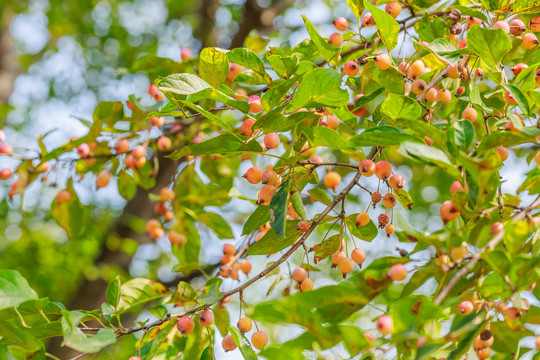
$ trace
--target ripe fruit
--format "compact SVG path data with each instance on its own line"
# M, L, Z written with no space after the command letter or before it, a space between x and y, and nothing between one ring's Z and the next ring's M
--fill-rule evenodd
M398 190L403 188L405 183L405 180L402 175L398 174L394 174L396 175L391 176L388 182L391 188L395 190Z
M518 76L520 72L528 68L528 65L523 63L519 63L515 65L511 68L512 73L513 71L514 76Z
M372 160L368 159L365 159L360 162L359 166L359 170L362 175L368 177L372 176L375 172L376 166L375 168L375 164Z
M474 306L472 302L470 301L464 301L459 304L458 309L459 313L460 313L463 315L467 315L471 314L474 309Z
M191 333L194 328L194 323L191 317L183 316L178 320L177 324L177 328L180 333L186 335L190 333Z
M308 222L302 220L297 224L296 229L302 232L306 232L309 228L310 226Z
M494 223L493 223L490 229L490 234L494 235L499 233L504 230L504 225L500 222L496 222Z
M230 81L233 81L236 77L238 75L242 72L244 68L240 65L235 63L229 62L229 69L226 79Z
M241 134L245 136L251 136L253 132L252 128L255 123L255 120L248 118L243 123L241 129Z
M485 329L487 330L483 330L478 337L480 340L480 345L482 345L482 347L490 347L492 346L494 342L494 338L489 330Z
M456 91L455 96L458 97L459 97L464 94L465 90L465 86L460 86Z
M471 107L465 108L462 114L462 118L466 119L472 122L475 122L477 118L477 113L475 109Z
M453 182L450 188L450 191L452 195L456 192L459 191L464 191L465 189L461 183L457 180Z
M168 238L171 244L173 245L182 246L186 243L187 239L186 236L175 231L170 231L168 235Z
M233 244L224 244L223 249L223 254L231 256L235 255L237 251Z
M261 169L257 167L252 167L247 170L247 171L243 176L249 183L253 184L257 184L261 182L263 177L263 173Z
M204 310L204 311L200 313L199 318L199 322L201 326L206 327L210 326L213 324L214 320L214 315L212 311L208 310Z
M513 19L509 24L510 30L510 34L517 36L521 35L525 30L525 25L523 21L519 19Z
M111 174L107 171L101 171L98 175L96 179L96 182L97 188L101 188L107 186L110 180L111 176Z
M386 231L388 238L393 233L395 229L394 225L390 224L388 224L385 228L385 233Z
M309 291L313 289L313 282L310 278L306 278L300 285L300 289L302 292Z
M520 311L518 308L514 307L509 307L511 308L507 308L506 313L506 315L509 319L514 320L520 316Z
M379 53L378 55L374 57L375 64L379 70L386 70L390 67L392 63L391 59L389 55L385 53Z
M238 329L243 333L249 332L251 330L252 326L252 320L246 317L239 319L238 323L237 324Z
M388 2L385 7L385 11L389 14L394 18L396 18L400 14L402 9L401 5L397 2Z
M368 13L364 15L362 19L362 26L365 27L370 27L375 25L375 21L371 14L369 13Z
M346 75L349 76L353 77L357 75L360 69L359 68L358 64L354 61L347 61L349 62L345 63L344 68L343 70Z
M279 176L275 171L271 170L266 170L262 175L262 183L265 184L270 185L274 185L278 182Z
M351 253L351 259L361 267L366 258L366 254L364 250L360 248L355 248Z
M414 94L419 95L423 94L426 91L427 85L425 81L421 79L416 79L411 85L411 90Z
M341 177L338 173L333 171L329 171L325 176L323 181L325 186L334 190L335 192L335 190L340 183L341 181Z
M240 269L244 274L248 275L249 273L252 269L252 265L250 261L246 259L244 259L240 264Z
M489 358L490 354L490 349L491 348L488 347L484 348L477 350L476 354L479 360L484 360Z
M375 165L375 174L379 179L384 180L388 179L391 176L392 172L392 167L387 161L381 160L382 161L378 161Z
M332 33L328 39L328 43L336 47L338 47L342 45L343 41L343 37L341 34L337 33Z
M270 202L276 190L276 187L272 185L263 185L260 191L259 192L258 200L258 204L266 204L264 205L270 204Z
M331 129L336 130L339 126L340 121L339 120L336 116L328 116L326 122L327 127Z
M166 136L160 136L162 137L158 138L157 145L159 150L164 151L169 150L172 146L172 142L170 138Z
M386 193L383 199L383 205L388 209L394 207L396 204L397 200L394 194L390 193Z
M78 155L82 158L84 158L88 156L90 151L89 145L85 143L81 143L77 148L77 151Z
M299 283L302 283L307 277L307 271L303 268L297 268L292 272L291 276L293 280Z
M400 281L404 280L407 276L408 272L404 265L402 264L396 264L392 266L387 275L392 281Z
M533 32L540 32L540 17L537 16L532 18L529 23L529 29Z
M337 251L331 256L332 264L333 267L337 266L341 261L342 260L347 257L346 254L342 251Z
M446 71L446 76L453 79L458 79L460 78L460 74L457 67L457 64L453 65L448 65Z
M437 92L436 99L437 102L442 102L444 106L445 105L451 100L451 93L449 90L445 89L442 89Z
M182 61L184 61L188 60L192 58L192 53L189 49L185 48L181 48L181 50L180 52Z
M501 28L507 35L510 31L510 27L508 23L502 20L498 20L500 21L495 22L492 27L494 29Z
M263 331L259 331L254 333L251 337L251 342L254 348L259 349L259 350L263 348L267 345L268 341L268 335Z
M135 104L130 101L127 101L127 106L130 110L134 110L135 108Z
M133 356L128 359L130 360L140 360L142 359L138 356Z
M59 192L56 197L56 202L59 204L67 202L70 200L71 196L70 192L68 190L64 189Z
M338 265L339 269L345 278L345 275L351 272L354 268L354 261L349 258L346 257L342 259L341 260Z
M258 113L262 111L263 110L260 97L255 95L251 95L247 100L250 106L250 112L254 113Z
M222 347L224 350L226 352L235 350L237 347L237 346L232 336L230 335L228 335L224 337L222 341Z
M424 62L421 60L416 60L411 64L407 70L407 74L409 77L414 79L419 76L423 74L426 68Z
M455 220L460 214L460 212L455 206L452 200L448 200L444 202L443 202L440 209L440 214L442 219L444 223Z
M144 146L140 145L138 145L132 150L131 154L136 158L142 158L146 156L146 149Z
M367 225L370 221L370 217L369 216L366 212L361 212L363 213L359 213L356 218L356 226L363 226Z
M162 187L160 190L159 194L161 198L165 201L170 201L174 199L175 197L175 195L174 191L166 187Z
M151 117L150 120L150 122L153 126L160 127L164 125L164 118L162 117Z
M510 95L509 91L505 91L505 99L508 104L515 104L517 103L515 99Z
M437 100L437 96L438 92L437 89L433 88L430 88L426 93L425 97L426 101L431 102L433 102Z
M334 27L339 31L344 31L348 28L349 24L348 20L343 17L338 17L333 23Z
M507 149L501 146L495 150L497 151L497 152L502 160L503 161L505 161L508 157L509 154Z
M0 170L0 179L5 180L6 180L12 176L12 170L9 168L2 168L4 169Z
M128 152L129 150L129 140L125 138L121 138L123 139L119 139L116 144L115 147L116 154L123 154Z
M280 136L275 133L269 133L271 134L266 134L264 138L264 143L267 149L274 149L278 147L280 143Z
M531 49L537 46L538 44L538 39L536 35L532 33L528 33L522 36L522 46L526 49Z
M469 16L467 19L467 30L470 30L471 27L476 24L476 25L480 25L482 24L482 20L481 19Z
M392 333L394 330L393 323L393 319L388 315L383 315L377 319L377 329L382 335L386 335Z

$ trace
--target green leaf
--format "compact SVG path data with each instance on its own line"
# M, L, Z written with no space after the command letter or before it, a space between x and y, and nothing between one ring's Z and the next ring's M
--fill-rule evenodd
M415 136L409 134L398 128L386 126L377 126L369 129L359 134L352 137L348 140L348 147L352 149L357 149L366 146L398 145L404 142L421 142L421 140Z
M509 147L520 144L528 142L534 141L534 137L528 136L524 134L516 134L512 132L506 131L497 131L483 137L479 145L477 150L480 154L486 151L495 149L500 146Z
M224 305L217 303L213 308L213 310L215 318L215 323L220 333L223 337L227 335L228 331L228 327L230 323L230 318L229 313L226 306L222 306Z
M327 206L331 204L331 200L329 196L326 192L326 191L320 188L315 188L308 190L308 193L316 200Z
M120 171L118 174L117 187L118 185L118 191L122 197L123 197L127 200L131 200L135 195L137 190L137 186L135 182L133 177L126 171Z
M349 216L348 215L346 220L350 230L351 230L352 234L362 240L367 241L372 241L378 234L378 229L372 219L367 225L361 226L356 226L356 218L358 214L357 213Z
M219 301L222 297L219 289L223 282L223 278L210 278L205 285L205 294L198 297L198 301L204 304L213 304Z
M199 73L202 79L215 88L218 88L225 80L229 70L229 66L227 57L224 53L219 51L215 48L205 48L200 52Z
M296 77L295 78L289 79L269 88L264 94L261 99L261 102L263 106L264 111L269 112L280 103L290 89L298 80Z
M346 0L346 1L354 15L357 19L361 19L360 18L362 11L359 10L364 7L363 6L363 5L361 0Z
M349 95L347 91L341 88L341 77L339 73L333 69L323 68L318 68L311 71L305 75L287 109L288 112L293 112L303 107L310 108L329 106L336 106L340 104L346 104L349 99Z
M379 96L384 91L384 87L380 87L366 95L362 96L358 99L354 105L353 112L354 112L360 108L373 100Z
M404 94L405 84L404 75L398 70L392 67L384 71L377 68L374 62L370 61L366 65L361 68L360 74L365 76L374 81L380 85L383 86L391 92L397 94Z
M197 219L213 230L216 235L221 239L230 239L234 238L232 230L228 222L219 215L214 213L208 212L204 212L197 217Z
M413 201L411 197L407 191L403 189L399 189L394 192L396 196L396 197L402 206L409 210L411 210L412 209Z
M539 194L540 192L540 172L538 167L536 167L528 173L526 178L523 182L519 187L517 191L518 194L526 190L528 191L530 195Z
M18 271L5 269L7 270L0 270L0 309L11 307L15 307L24 301L31 299L37 299L37 295L33 289L29 285L27 281Z
M114 307L115 309L118 307L121 295L120 291L121 283L120 279L120 275L117 275L109 284L106 290L106 295L108 303Z
M293 207L293 208L300 217L302 220L306 220L306 214L305 209L300 192L296 191L291 197L291 203Z
M216 154L222 156L234 156L240 153L251 152L263 153L263 149L257 141L253 140L245 144L243 140L231 134L224 134L207 140L200 143L182 147L171 154L166 157L168 157L176 160L189 155L209 155Z
M474 128L472 124L469 120L464 120L453 123L454 133L454 140L456 145L464 149L466 149L471 145L474 138Z
M446 136L445 132L441 130L434 126L427 123L422 120L400 120L400 124L409 128L413 130L419 134L422 139L426 136L430 138L437 144L442 144L446 142Z
M392 50L396 47L400 30L398 22L390 15L384 11L380 9L366 0L364 0L364 5L371 13L375 21L378 32L382 39L388 51Z
M176 74L168 76L162 79L158 83L159 89L162 91L166 91L174 93L181 95L190 95L198 93L206 89L212 88L212 86L198 76L191 74L185 73L183 74Z
M54 219L66 232L69 238L73 238L82 233L85 228L85 217L84 215L85 209L73 188L73 179L69 179L66 190L68 190L71 196L69 201L59 204L55 200L51 204L51 214Z
M298 238L301 234L296 228L298 221L287 221L286 226L285 237L279 236L272 228L258 241L251 245L248 251L248 255L266 255L275 253L286 248L294 243Z
M323 241L319 246L316 251L314 256L314 260L315 264L333 254L338 251L341 244L342 237L341 234L336 234L331 236Z
M404 120L417 120L421 118L422 113L422 109L418 102L412 98L400 95L394 94L389 94L387 98L383 102L380 106L380 113L394 120L406 119Z
M311 22L306 16L302 15L306 28L310 36L313 43L326 60L328 62L335 58L340 52L340 48L334 46L330 44L325 40L321 37ZM320 83L321 85L324 83Z
M439 16L430 17L429 12L425 12L423 17L419 22L415 24L415 28L421 40L428 42L431 42L437 39L442 38L449 39L450 33L448 27L445 23Z
M289 178L280 185L274 195L272 196L269 208L270 216L270 223L271 227L278 236L283 237L285 236L285 232L287 209L289 191L290 183Z
M95 353L107 346L116 342L116 335L114 329L110 328L105 328L90 336L86 336L78 327L79 323L86 315L85 313L77 311L63 311L63 316L61 321L62 327L62 331L64 338L62 344L80 352Z
M280 77L288 79L294 75L297 68L300 62L301 54L295 53L289 56L284 56L275 54L266 56L267 61L272 65L272 67Z
M509 92L511 96L517 103L522 110L527 116L531 116L531 112L528 99L526 95L517 87L513 85L510 85L506 84L502 86Z
M502 59L512 48L512 44L507 34L501 29L488 29L475 25L467 32L467 48L471 50L477 54L485 64L489 68L493 70L499 70L498 67Z
M120 290L120 299L118 303L117 310L118 314L122 314L148 302L170 295L170 291L161 283L147 279L141 278L134 278L121 285Z
M239 331L237 327L229 326L228 328L230 333L238 347L241 353L245 360L257 360L258 358L255 352L250 346L248 341L244 335Z
M423 49L436 55L436 56L453 65L456 64L459 59L461 54L466 53L466 49L458 49L446 39L440 38L434 40L426 45L422 44L418 42L415 42L415 46L421 49ZM422 52L420 55L424 55Z
M424 163L431 164L440 167L452 176L458 180L461 176L460 172L452 162L446 153L441 150L431 147L427 145L409 142L405 142L400 145L399 152L404 155L412 158Z
M517 0L513 3L512 10L513 12L519 14L536 14L540 12L540 5L537 0Z
M326 127L317 126L309 128L304 128L302 132L308 140L311 147L324 146L337 149L347 149L349 146L346 140L336 131Z
M257 229L264 224L270 220L269 206L265 205L259 205L255 211L249 217L244 225L242 232L242 236L248 234Z
M260 83L268 84L271 80L270 75L266 71L263 62L257 54L251 50L246 48L236 48L227 52L227 56L230 61L237 64L241 65L249 69L253 70L253 76L256 77L255 82Z

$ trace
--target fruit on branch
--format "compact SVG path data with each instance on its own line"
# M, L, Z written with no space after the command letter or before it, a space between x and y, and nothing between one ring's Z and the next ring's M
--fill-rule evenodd
M104 171L99 172L96 179L96 185L98 189L107 186L111 178L111 173L107 171L103 170Z
M538 44L538 39L536 35L532 33L528 33L524 34L521 41L522 41L522 46L526 49L531 49L537 46Z
M376 191L377 192L373 192L371 196L371 199L374 206L382 200L382 194L380 192Z
M472 313L474 309L474 306L472 302L467 300L462 302L458 305L458 310L460 314L464 315L468 315Z
M505 99L508 104L515 104L517 103L515 99L511 96L508 90L506 91L505 92Z
M383 336L386 335L393 333L394 329L392 316L388 315L383 315L377 319L377 329Z
M452 96L450 91L446 89L440 89L437 93L436 97L436 101L438 102L442 102L444 106L445 105L450 101Z
M87 157L89 155L90 151L89 145L86 143L81 143L77 148L77 152L80 157L83 158Z
M341 259L338 265L339 270L340 270L344 277L349 273L353 271L354 267L354 262L350 258L346 257L342 259Z
M270 134L266 134L264 138L264 143L267 149L274 149L278 147L280 143L280 136L275 133L268 133Z
M477 113L475 109L471 107L467 107L467 108L463 110L462 114L462 118L468 120L472 122L475 122L477 118Z
M459 97L465 93L465 86L460 86L456 91L455 97Z
M414 79L421 75L425 72L426 68L424 62L421 60L416 60L408 67L407 72L408 77Z
M159 194L161 198L165 201L171 201L175 198L175 194L174 191L166 187L162 187L160 190Z
M230 335L225 336L222 341L222 347L225 352L232 351L236 349L237 348L237 344L235 342L233 337L229 334Z
M332 264L332 268L336 267L341 261L347 257L345 253L342 251L338 251L333 254L332 254L331 258Z
M364 226L368 224L369 224L370 220L368 213L364 212L360 213L359 213L356 218L356 226Z
M427 85L425 81L421 79L416 79L418 80L413 81L411 85L411 90L414 94L419 95L423 94L426 91Z
M118 140L115 145L115 150L116 154L123 154L128 152L130 147L129 140L125 138L122 138Z
M136 158L142 158L146 156L146 147L141 145L137 145L132 151L131 154Z
M157 145L159 150L164 151L169 150L172 146L172 142L170 138L166 136L160 136L157 141Z
M378 161L375 165L375 175L381 180L387 180L392 174L392 167L387 161L381 160L382 161Z
M530 30L533 32L540 32L540 17L536 16L538 17L534 17L530 20L528 25Z
M9 168L2 168L4 169L0 170L0 179L5 180L6 180L12 176L12 170Z
M458 261L462 259L469 254L468 248L465 243L460 246L451 249L450 253L450 257L451 257L453 261Z
M255 120L248 118L243 123L241 127L241 134L245 136L251 136L253 132L252 128L255 123Z
M173 245L182 246L186 243L187 239L186 236L175 231L170 231L168 235L168 238L171 244Z
M478 343L482 346L480 347L491 347L494 343L494 337L493 337L491 332L487 329L484 329L477 338L481 341Z
M253 324L251 319L246 317L242 317L244 318L240 318L237 324L238 329L243 333L249 332L252 328Z
M494 235L499 233L504 230L504 225L500 222L494 222L490 228L490 234Z
M271 185L263 185L260 191L259 190L258 200L258 204L268 205L270 202L276 190L276 187Z
M303 292L312 290L314 285L312 279L310 278L306 278L300 285L300 291L302 291Z
M355 61L350 61L346 62L343 69L344 73L348 76L353 77L357 75L360 69L358 65Z
M151 125L153 126L160 127L164 125L164 118L162 117L151 117L150 120Z
M510 319L510 320L514 320L520 317L520 311L518 308L514 307L510 307L506 309L506 314L505 312L506 317Z
M476 351L476 354L479 360L484 360L489 358L490 356L490 348L483 348Z
M71 198L71 194L68 190L64 189L57 194L56 199L57 204L65 203L69 201Z
M388 2L385 7L385 11L394 18L396 18L401 13L402 9L401 5L397 2L391 1L392 2Z
M408 272L406 268L403 264L396 264L392 266L387 275L392 281L400 281L404 280L407 276Z
M519 63L515 65L511 68L512 73L513 71L514 76L518 76L520 72L528 68L528 65L523 63Z
M251 95L253 96L248 97L248 103L250 106L250 112L254 113L258 113L262 111L263 109L261 102L261 98L260 97L256 95Z
M253 184L257 184L261 182L263 177L263 173L261 169L257 167L252 167L247 170L247 171L243 176L249 183Z
M254 347L259 350L264 348L267 345L268 341L268 335L263 331L258 331L254 333L253 333L251 337L251 342L253 346Z
M310 226L308 222L303 220L297 224L296 228L298 231L305 232L309 229Z
M495 22L492 27L494 29L501 28L507 35L510 31L510 27L508 23L503 20L499 20Z
M206 327L211 326L214 322L214 315L212 311L208 310L205 310L201 312L199 316L199 322L201 326Z
M482 24L482 20L481 19L470 16L468 16L467 19L467 30L471 30L469 29L474 25L480 25Z
M182 61L184 61L188 60L192 58L192 54L191 50L190 50L186 48L181 48L180 54L181 56Z
M459 191L466 191L469 189L466 187L464 188L462 184L457 180L453 182L450 188L450 191L452 195L456 192Z
M443 202L440 209L440 214L443 221L445 223L455 220L460 214L460 212L455 206L452 200L448 200L444 202Z
M278 182L279 176L275 171L271 170L268 170L263 173L262 174L262 180L261 180L263 184L272 185L274 185Z
M517 36L520 36L526 29L525 24L522 20L518 19L513 19L509 24L510 30L510 34Z
M458 22L454 23L450 26L450 33L454 35L458 35L462 33L463 29L462 24Z
M344 31L348 29L349 24L348 20L343 17L338 17L340 18L335 19L333 23L334 27L339 31Z
M392 63L391 59L389 55L385 53L380 53L374 57L374 61L377 68L384 71L390 68Z
M243 71L244 67L241 65L235 63L229 62L229 70L227 75L226 78L228 81L232 81Z
M496 150L500 157L502 161L504 161L508 158L509 154L509 153L507 149L501 146L500 147L496 149Z
M359 166L359 170L362 175L368 177L372 176L375 172L376 169L375 164L372 160L368 159L365 159L360 162Z
M192 332L194 328L194 322L191 317L186 316L182 316L184 317L180 317L177 323L177 328L180 333L184 335L186 335Z
M291 275L292 279L298 283L302 283L307 277L307 271L303 268L296 268L292 273Z
M405 183L405 180L403 176L399 174L394 174L393 177L392 175L388 181L388 182L391 188L395 190L399 190L403 188Z
M252 264L249 260L245 259L241 261L240 266L240 270L246 275L248 275L252 269Z
M341 182L341 177L337 172L333 171L329 171L325 176L323 180L325 186L335 191L337 187Z
M336 130L339 126L340 121L339 120L337 117L332 115L333 116L328 116L326 122L326 126L331 129Z
M223 254L231 256L235 255L237 251L234 245L230 244L224 244L223 249Z
M365 27L371 27L375 25L375 21L373 17L369 12L362 17L362 26Z
M378 220L379 224L379 228L383 228L384 227L388 224L390 220L388 215L385 213L383 213L379 215Z
M425 97L426 101L431 102L433 102L437 100L437 96L438 92L437 89L436 89L432 87L426 93Z
M385 227L385 231L388 237L393 233L395 229L394 225L390 224L389 224Z
M461 12L457 9L453 9L449 12L448 17L448 19L451 21L456 22L460 20L461 18Z
M392 208L396 205L397 200L394 194L390 193L386 193L384 197L382 203L383 201L383 204L387 209Z
M231 266L227 265L223 265L222 267L221 265L219 272L220 276L224 277L225 278L231 277L233 275L234 271Z
M337 33L332 33L328 39L328 43L336 47L338 47L342 45L343 43L343 37L341 34Z

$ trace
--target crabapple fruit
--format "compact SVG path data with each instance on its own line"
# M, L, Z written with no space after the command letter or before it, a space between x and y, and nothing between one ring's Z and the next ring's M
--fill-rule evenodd
M310 226L308 222L302 220L297 224L296 228L298 231L305 232L309 229Z
M250 106L250 112L254 113L258 113L262 111L263 109L261 102L261 98L260 97L256 95L253 95L247 98L249 99L247 100Z
M360 69L358 65L355 61L349 61L345 63L343 71L348 76L353 77L357 75Z
M341 34L337 33L332 33L328 39L328 43L336 47L338 47L342 45L343 41L343 37Z
M453 261L458 261L464 258L469 252L467 246L464 244L460 246L455 248L452 248L450 252L450 257L451 257Z
M437 102L442 102L444 106L445 105L451 100L451 93L449 90L445 89L442 89L437 92L436 99Z
M261 204L266 204L264 205L270 204L270 202L276 190L276 187L272 185L263 185L260 191L259 190L258 203Z
M523 63L519 63L515 65L511 68L512 73L513 71L514 76L518 76L522 71L528 68L528 65Z
M372 176L375 172L376 166L375 168L375 164L372 160L368 159L365 159L360 162L359 167L360 173L364 176L368 177Z
M240 319L239 320L237 324L238 329L243 333L249 332L251 330L253 323L252 325L252 320L249 318L245 317Z
M192 58L192 53L189 49L185 48L181 48L180 54L181 56L182 61L184 61L188 60Z
M494 23L492 27L494 29L501 28L507 35L510 31L510 27L508 23L503 20L499 20Z
M325 186L334 190L334 191L341 182L341 177L338 173L333 171L329 171L325 176L323 180Z
M444 202L443 202L440 209L440 213L442 220L446 223L454 220L460 215L460 211L456 208L452 200L448 200Z
M77 152L80 157L83 158L87 157L89 155L90 151L89 145L86 143L81 143L77 148Z
M177 324L177 328L180 333L186 335L190 333L191 333L194 328L194 323L191 317L183 316L178 320Z
M335 116L328 116L326 122L327 127L331 129L336 130L339 126L339 119Z
M185 244L187 240L186 236L175 231L170 231L168 235L168 238L171 244L179 246L183 246Z
M497 152L502 160L503 161L504 161L508 158L509 154L509 153L507 149L501 146L495 150L497 151Z
M360 266L362 265L366 258L366 254L364 250L360 248L355 248L351 253L351 259Z
M462 114L462 118L465 119L469 120L471 122L475 122L477 118L477 113L475 109L471 107L467 107L467 108L463 110Z
M474 309L474 306L472 302L467 300L468 301L464 301L459 304L458 309L459 313L463 315L468 315L472 313Z
M374 57L375 64L377 68L384 71L390 68L392 63L391 59L389 55L385 53L380 53Z
M393 233L395 229L394 225L390 224L389 224L385 227L385 231L388 237Z
M400 281L404 280L407 276L408 272L404 265L402 264L396 264L392 266L387 275L393 281Z
M388 315L383 315L377 319L377 330L383 335L391 334L394 330L393 321L392 317Z
M499 233L504 229L504 225L500 222L494 222L490 228L490 234L494 235Z
M257 184L261 182L263 178L263 173L261 169L257 167L252 167L247 170L247 171L243 176L249 183L253 184Z
M538 39L536 35L532 33L526 33L522 38L522 46L526 49L531 49L537 46L538 44Z
M251 337L251 342L253 346L254 347L259 350L263 348L267 345L268 341L268 335L263 331L256 331Z
M300 285L300 289L302 292L309 291L313 289L313 283L312 279L308 278L306 278Z
M533 32L540 32L540 17L537 16L532 18L529 23L529 29Z
M384 180L388 179L391 176L392 172L392 167L387 161L381 160L382 161L378 161L375 165L375 174L379 179Z
M365 27L370 27L375 25L375 21L373 17L370 13L368 13L364 15L362 19L362 26Z
M343 17L340 17L335 20L334 20L333 24L337 31L344 31L348 29L349 24L348 20Z
M111 178L111 173L107 171L102 171L97 175L96 182L97 188L102 188L108 185L109 182Z
M222 341L222 347L225 352L236 350L237 346L232 336L230 334L226 336L225 336Z
M510 30L510 34L514 35L515 36L520 36L525 30L525 24L522 20L518 19L513 19L509 24Z
M349 273L354 269L354 261L349 258L346 257L342 259L341 260L338 265L339 270L340 270L343 275L344 276Z
M396 205L397 200L394 194L390 193L386 193L382 201L383 204L387 209L392 208Z
M280 143L280 136L275 133L268 133L270 134L266 134L264 138L264 143L267 149L274 149L278 147Z
M370 217L369 216L366 212L361 212L363 213L359 213L356 218L356 226L363 226L367 225L370 221Z
M129 140L125 138L120 138L115 145L115 148L116 154L123 154L128 152L130 147Z
M394 174L396 175L391 176L389 180L388 181L391 188L395 190L398 190L403 188L405 183L405 180L403 176L399 174Z
M71 194L68 190L64 189L59 192L56 197L56 202L59 204L67 202L71 199Z
M212 311L208 310L205 310L201 312L199 316L199 322L201 326L206 327L211 326L214 322L214 315Z
M251 136L253 132L252 128L255 123L255 120L248 118L243 123L241 129L241 134L245 136Z
M437 100L437 96L438 92L437 89L433 88L430 88L426 93L425 97L426 101L431 102L433 102Z
M160 136L157 141L157 145L159 150L164 151L169 150L172 146L172 142L170 138L166 136Z
M392 2L388 2L385 7L385 11L394 18L396 18L400 14L402 9L401 5L397 2L391 1Z
M302 283L307 277L307 271L303 268L297 268L292 272L291 276L293 280L299 283Z
M249 273L252 269L252 265L250 261L246 259L244 259L240 264L240 269L244 274L248 275Z
M419 95L423 94L426 91L427 85L425 81L421 79L416 79L411 85L411 90L414 94Z

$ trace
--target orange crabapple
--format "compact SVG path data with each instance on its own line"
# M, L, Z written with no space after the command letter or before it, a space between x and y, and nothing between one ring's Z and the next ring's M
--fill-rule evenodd
M115 145L115 148L116 154L123 154L128 152L130 147L129 140L125 138L120 138Z
M532 33L527 33L523 35L521 41L523 48L527 49L531 49L537 46L538 44L538 39L536 35Z
M383 204L387 209L392 208L396 205L397 200L394 194L390 193L386 193L382 201Z
M490 234L494 235L499 233L504 230L504 225L500 222L494 222L490 228Z
M365 159L360 162L359 167L360 173L364 176L369 177L375 174L375 169L376 169L375 164L372 160L368 159Z
M528 68L528 65L523 63L519 63L515 65L510 69L513 72L514 76L518 76L522 71Z
M362 26L365 27L371 27L375 25L375 21L373 17L369 12L362 17Z
M256 95L253 95L247 98L249 99L247 100L250 106L250 112L254 113L258 113L262 111L263 109L261 102L261 98L260 97Z
M222 341L222 347L225 352L236 350L237 346L232 336L230 334L226 336L225 336Z
M160 136L157 141L157 145L159 150L164 151L169 150L172 146L172 142L170 138L166 136Z
M444 202L443 202L440 209L440 214L442 219L444 223L455 220L460 214L460 212L455 206L452 200L448 200Z
M333 171L329 171L325 176L323 180L325 186L334 190L334 191L341 182L341 177L338 173Z
M452 96L451 95L450 91L446 89L442 89L437 92L436 99L437 102L442 102L444 106L445 105L450 101Z
M496 150L500 157L502 161L504 161L508 158L509 154L509 153L507 149L501 146L500 147L496 149Z
M107 171L104 170L97 174L96 183L97 188L102 188L108 185L109 182L111 178L111 173Z
M59 204L68 202L71 198L71 194L68 190L64 189L57 194L56 198L56 202Z
M237 323L237 325L238 329L243 333L249 332L252 328L253 324L251 319L246 317L242 318L241 317Z
M276 187L272 185L263 185L260 191L259 190L258 200L258 204L266 204L264 205L270 204L271 199L276 191Z
M328 39L328 43L336 47L338 47L342 45L343 43L343 37L341 34L337 33L332 33Z
M394 232L395 228L393 224L388 224L387 226L386 224L385 231L388 237L390 237L390 235Z
M359 213L356 218L356 226L363 226L367 225L370 221L370 217L369 216L366 212L361 212L363 213Z
M476 354L478 358L478 360L484 360L489 358L491 353L491 351L489 347L485 347L476 351Z
M507 35L510 31L510 27L508 23L503 20L499 20L495 22L492 27L494 29L501 28Z
M335 116L332 115L327 117L326 124L328 128L335 130L339 127L339 119Z
M297 224L296 228L298 231L305 232L309 229L310 226L308 222L302 220Z
M344 31L348 29L349 24L348 20L343 17L338 17L340 18L335 19L333 23L334 27L339 31Z
M464 109L462 113L462 118L470 121L471 122L475 122L477 118L477 113L475 109L471 107L468 107Z
M244 67L240 65L235 63L229 62L229 70L227 74L226 79L229 81L233 81L236 77L238 75L243 71Z
M342 259L341 260L338 265L339 270L340 270L344 277L354 269L354 262L350 258L346 257Z
M194 328L194 323L191 317L184 316L180 318L179 319L177 323L177 328L180 333L184 335L186 335L192 332Z
M175 198L175 194L174 191L166 187L162 187L160 190L159 194L161 198L165 201L171 201Z
M540 17L536 16L531 19L529 23L529 29L533 32L538 33L536 32L540 32Z
M388 2L385 7L385 11L394 18L396 18L400 14L402 9L401 5L397 2L391 1L392 2Z
M460 191L467 191L467 187L465 187L457 180L453 182L450 188L450 193L453 195L455 192Z
M375 176L381 180L385 180L389 178L392 174L392 166L387 161L381 160L382 161L378 161L375 165Z
M380 53L374 57L375 64L377 68L384 71L390 68L392 63L391 59L389 55L385 53Z
M137 145L131 152L131 154L136 158L141 158L146 156L146 147L141 145Z
M393 174L388 181L389 184L392 189L397 190L401 189L404 187L405 181L404 177L402 175L398 174Z
M419 59L410 64L410 65L407 69L407 74L409 78L415 79L419 76L421 76L424 72L426 67L423 61Z
M474 25L480 25L482 24L482 20L481 19L470 16L468 16L467 19L467 30L471 30L469 29Z
M292 272L291 277L292 279L298 283L302 283L307 277L307 271L303 268L297 268Z
M258 331L254 333L253 333L251 337L251 342L253 346L254 347L259 350L263 348L267 345L268 341L268 335L263 331Z
M462 245L458 247L452 248L450 252L450 256L453 261L458 261L462 259L469 254L469 251L467 246L465 245L467 244L462 244Z
M420 95L426 92L427 85L425 81L421 79L416 79L418 80L413 81L411 85L411 90L414 94L419 95Z
M267 170L263 173L262 174L262 178L261 180L262 184L273 185L274 185L278 182L279 178L279 176L275 171L271 170Z
M249 183L253 184L257 184L261 182L263 177L263 173L261 169L257 167L252 167L247 170L247 171L243 176Z
M253 132L252 128L255 123L255 120L249 118L245 120L244 121L241 127L241 134L245 136L251 136Z
M408 272L404 265L402 264L396 264L392 266L387 275L392 281L400 281L404 280L407 276Z
M168 238L171 244L173 245L182 246L186 243L187 239L186 236L175 231L170 231L168 235Z
M426 101L431 102L433 102L437 100L437 96L438 92L437 89L436 89L432 87L426 93L425 97Z
M366 254L364 250L360 248L355 248L351 253L351 259L361 267L366 258Z
M342 251L338 251L333 254L332 253L331 259L332 263L332 267L334 267L338 265L340 261L347 257L345 253Z
M241 261L240 265L240 269L244 274L248 275L249 273L252 269L252 265L250 261L246 259L245 259Z
M305 291L309 291L313 289L313 281L308 276L300 285L300 291L305 292Z
M237 251L234 245L228 243L223 245L223 254L225 254L231 256L235 255Z
M280 143L280 136L275 133L268 133L270 134L266 134L264 138L264 143L267 149L274 149L278 147Z
M357 75L360 69L358 65L355 61L349 61L344 64L343 72L348 76L353 77Z

